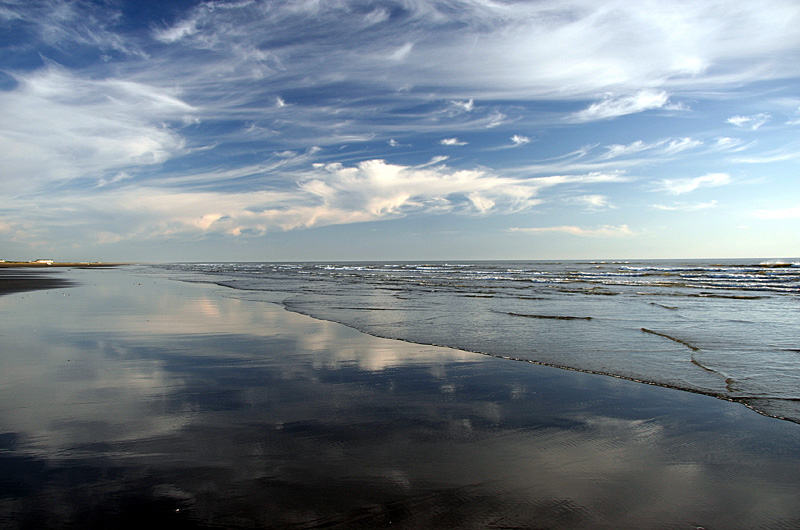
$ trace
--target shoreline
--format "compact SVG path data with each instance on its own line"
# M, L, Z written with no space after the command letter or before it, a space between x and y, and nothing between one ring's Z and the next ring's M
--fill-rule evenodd
M445 344L420 342L388 335L383 335L337 320L324 318L287 307L278 302L265 302L275 304L287 311L318 320L342 325L355 330L366 335L380 339L398 341L414 345L446 348L479 355L501 360L523 363L565 371L612 378L633 383L652 386L671 390L709 397L732 403L739 404L761 416L800 425L800 420L769 413L758 409L747 401L750 397L736 397L728 396L722 393L706 391L685 386L672 385L603 371L578 368L554 363L490 353L477 350L473 350Z
M398 341L415 345L447 348L491 358L528 364L572 372L607 377L629 382L714 398L723 401L739 405L761 416L800 425L800 420L771 413L760 409L748 401L759 398L752 396L730 396L721 392L705 391L701 389L671 384L605 371L579 368L567 365L533 359L497 354L479 350L460 347L455 345L432 342L417 341L388 334L381 334L367 328L333 318L325 317L288 306L282 301L264 301L278 306L287 311L325 322L329 322L345 326L369 336L381 339ZM256 289L241 288L222 282L209 281L208 284L236 291L245 292L249 291L264 292ZM664 336L642 327L641 332ZM693 346L685 344L680 341L676 341L692 350L697 349ZM573 317L577 319L584 319L587 317ZM665 336L669 339L675 341L672 337Z

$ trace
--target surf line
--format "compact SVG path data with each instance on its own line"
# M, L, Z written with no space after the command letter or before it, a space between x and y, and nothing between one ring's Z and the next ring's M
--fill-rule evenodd
M542 319L567 320L592 320L593 317L564 316L554 315L523 314L521 313L509 312L495 311L495 312L511 316L531 318Z
M669 335L651 330L647 328L642 327L641 330L643 332L666 338L673 341L683 345L695 352L700 350L699 348L681 339L673 337Z
M692 351L690 358L691 363L706 371L714 374L724 379L726 386L727 392L735 392L734 384L735 382L732 378L718 371L704 365L696 358L695 353L701 349L681 339L662 333L658 332L642 327L641 331L671 340L688 348Z

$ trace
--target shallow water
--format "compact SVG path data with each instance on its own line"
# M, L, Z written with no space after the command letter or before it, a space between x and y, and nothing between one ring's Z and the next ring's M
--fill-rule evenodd
M150 268L63 272L77 287L0 296L0 528L121 528L163 522L178 528L373 528L391 525L402 528L790 528L800 526L800 426L753 413L738 403L612 378L502 360L456 350L375 338L344 326L284 311L277 305L230 296L230 289L172 281Z
M446 346L573 369L607 374L734 399L767 414L800 422L800 336L797 332L800 298L800 263L767 261L692 261L588 262L466 262L462 263L186 264L167 266L171 272L198 281L209 281L248 292L247 298L279 301L289 310L350 325L373 335Z

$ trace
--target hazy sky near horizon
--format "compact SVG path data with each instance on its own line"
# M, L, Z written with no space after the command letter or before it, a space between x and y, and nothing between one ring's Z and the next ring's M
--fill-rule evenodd
M164 261L198 260L527 259L742 257L787 258L800 256L800 4L795 0L650 0L638 2L610 0L244 0L240 1L0 0L0 258L32 258Z

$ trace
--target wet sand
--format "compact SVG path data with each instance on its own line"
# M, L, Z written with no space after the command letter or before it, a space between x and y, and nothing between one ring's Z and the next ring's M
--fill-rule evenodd
M173 281L146 269L124 268L104 270L69 270L57 276L74 286L0 296L0 528L128 528L161 522L177 528L687 528L800 528L800 425L761 416L734 402L611 378L501 360L460 351L375 338L340 325L287 312L275 305L252 300L249 293Z
M0 296L7 294L44 289L52 289L66 287L70 285L69 281L49 272L45 273L33 273L27 269L21 270L5 268L0 270Z

